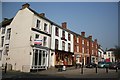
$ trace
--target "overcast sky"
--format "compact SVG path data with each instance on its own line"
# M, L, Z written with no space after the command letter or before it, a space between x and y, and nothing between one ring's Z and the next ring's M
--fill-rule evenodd
M54 3L52 2L29 2L31 8L37 12L40 13L45 13L46 17L60 25L61 25L62 22L67 22L68 26L69 29L75 32L80 34L83 30L84 31L86 32L86 36L87 38L90 34L91 35L93 36L93 40L97 38L100 45L101 44L103 48L103 49L115 47L113 46L118 45L118 3L116 2L61 2L63 3L59 2ZM16 2L14 3L10 2L4 3L3 1L2 6L2 18L6 17L7 18L11 18L15 16L17 12L21 7L24 2ZM0 20L1 22L1 18Z

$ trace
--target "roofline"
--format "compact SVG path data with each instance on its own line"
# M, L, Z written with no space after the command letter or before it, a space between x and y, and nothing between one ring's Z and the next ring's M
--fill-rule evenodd
M68 29L65 29L63 28L59 25L47 18L42 16L39 16L39 14L37 12L30 8L27 8L34 13L36 15L41 18L46 20L47 21L51 23L51 25L54 25L64 30L73 34L84 38L89 40L88 37L81 36L81 35L74 32ZM93 39L92 42L94 42Z

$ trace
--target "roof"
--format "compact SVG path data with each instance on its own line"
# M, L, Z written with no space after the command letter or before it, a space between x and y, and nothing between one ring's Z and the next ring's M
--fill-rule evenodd
M72 31L68 29L63 28L59 25L47 18L43 16L40 16L39 13L38 13L32 9L30 8L28 8L29 10L39 17L45 20L58 27L64 30L73 34L84 38L90 40L88 37L85 37ZM3 27L10 24L12 22L13 18L9 19L8 19L1 22L0 25L2 25L2 27ZM21 8L20 10L22 10ZM93 40L92 41L93 43Z
M31 8L27 8L34 13L34 14L43 19L44 19L54 25L62 29L64 29L64 30L74 34L78 35L80 35L76 33L67 29L62 28L62 27L49 19L43 16L40 16L39 13L38 13L32 9Z
M111 48L106 51L114 51L116 49L113 48Z
M76 35L84 38L89 40L89 38L87 37L85 37L72 31L68 29L62 28L63 27L59 25L47 18L43 16L40 16L39 13L38 13L32 9L31 8L27 8L34 13L34 14L43 19L44 19L54 25L64 30ZM93 43L93 40L92 41Z
M10 24L12 22L13 18L9 19L7 19L3 20L0 24L0 27L3 27Z

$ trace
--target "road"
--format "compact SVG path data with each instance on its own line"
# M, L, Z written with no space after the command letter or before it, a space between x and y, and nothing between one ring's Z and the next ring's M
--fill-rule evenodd
M26 73L14 71L8 71L5 75L4 71L2 77L3 79L10 78L15 78L13 79L22 78L101 78L99 79L103 80L104 77L105 79L109 78L108 80L112 79L113 80L113 79L117 80L115 79L120 79L120 71L119 69L117 73L116 70L108 70L108 73L106 73L106 69L102 69L98 68L97 70L97 74L95 68L91 69L93 68L89 69L91 68L84 68L83 74L81 74L81 69L76 69L72 68L74 69L67 69L66 71L58 72L58 70L56 69L52 69L46 70L35 72Z

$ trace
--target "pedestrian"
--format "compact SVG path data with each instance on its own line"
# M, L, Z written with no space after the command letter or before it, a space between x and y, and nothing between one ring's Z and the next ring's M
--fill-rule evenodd
M5 74L7 71L7 62L5 65Z

